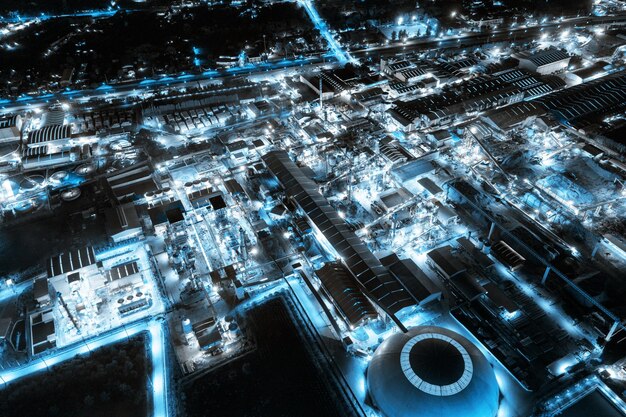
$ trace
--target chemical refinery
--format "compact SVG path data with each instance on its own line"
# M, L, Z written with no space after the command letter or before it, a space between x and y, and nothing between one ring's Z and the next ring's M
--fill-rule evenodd
M94 1L0 5L0 405L0 414L10 416L172 416L554 417L625 417L626 404L626 5L622 1L538 2L526 0L428 2L366 0ZM79 368L91 370L80 384Z

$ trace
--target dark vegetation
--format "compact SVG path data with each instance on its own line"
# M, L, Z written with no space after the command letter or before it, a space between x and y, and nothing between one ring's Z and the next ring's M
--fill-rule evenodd
M341 0L322 0L318 2L318 8L321 14L324 18L333 28L342 29L355 28L363 25L367 25L367 21L371 19L379 24L383 24L396 22L397 18L405 14L415 14L419 11L424 13L424 9L416 9L416 0L395 0L390 7L390 0L353 0L349 1Z
M111 5L111 0L3 0L0 4L0 16L12 16L18 14L25 17L40 15L41 13L52 14L66 14L90 10L107 10ZM149 2L139 3L132 0L120 0L116 2L116 7L124 9L139 9L147 7L152 7L156 4L165 5L171 2L167 0L154 0Z
M386 24L395 22L401 16L415 16L420 20L424 20L423 16L436 18L446 26L456 26L455 19L451 16L453 12L476 18L491 16L502 17L506 20L520 18L529 13L539 16L575 15L589 13L591 2L584 0L499 0L495 6L493 1L477 2L466 0L439 0L424 2L418 2L411 0L318 0L318 8L322 16L334 27L338 29L346 29L367 25L369 19L378 24Z
M83 220L81 216L68 216L59 214L52 217L39 218L0 228L0 276L12 273L21 273L27 275L45 269L45 262L48 257L62 252L75 245L99 244L105 240L104 223L97 220Z
M171 74L187 71L201 71L208 68L215 68L221 56L237 56L242 52L251 57L256 57L267 51L279 58L297 56L317 49L315 42L318 34L303 9L294 3L280 3L265 5L256 0L250 0L246 8L235 8L223 5L211 7L204 5L177 11L123 9L111 17L95 19L83 17L52 19L32 26L5 39L10 43L16 42L19 46L10 50L0 48L0 79L7 82L5 95L14 95L24 92L58 90L61 76L65 70L74 70L72 81L75 87L94 87L103 82L136 78L141 79L159 74ZM52 43L60 41L52 54L44 55Z
M313 344L309 337L302 337L290 315L282 298L274 298L250 310L247 316L247 333L254 336L258 347L255 351L224 366L196 380L184 388L184 404L187 416L192 417L206 416L209 411L211 415L223 417L309 417L320 416L329 417L350 415L350 411L344 401L337 398L338 389L328 376L329 370L316 366L324 361L313 359L307 347Z
M0 417L141 417L149 415L150 405L147 387L150 367L145 348L145 337L134 337L128 342L102 348L86 356L80 356L55 366L50 370L24 378L0 390Z

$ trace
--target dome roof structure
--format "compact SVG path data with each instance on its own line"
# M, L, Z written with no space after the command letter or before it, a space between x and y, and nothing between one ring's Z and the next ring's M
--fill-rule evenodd
M376 351L369 365L367 373L368 389L374 404L388 417L493 417L497 414L499 398L499 390L493 369L479 349L464 337L454 332L443 328L431 326L415 327L406 333L393 335L382 343Z

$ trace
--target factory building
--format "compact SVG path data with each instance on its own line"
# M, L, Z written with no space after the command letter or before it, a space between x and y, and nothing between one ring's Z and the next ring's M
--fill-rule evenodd
M314 228L319 239L325 239L336 252L347 268L356 278L362 291L402 328L404 328L396 317L397 313L406 308L414 306L416 302L396 278L391 275L381 263L349 228L336 211L320 193L316 184L291 160L285 151L273 151L263 156L264 161L271 172L285 190L287 195L293 200L306 216Z
M22 168L27 171L51 168L66 165L80 160L80 151L76 148L69 150L58 151L50 149L47 145L30 148L24 148L22 160Z
M326 295L332 300L337 310L346 323L353 328L360 326L363 322L369 319L376 319L378 315L375 309L359 288L356 280L349 270L340 263L328 263L323 267L316 271Z
M448 245L434 249L427 253L428 263L437 273L437 274L446 279L450 279L466 271L466 267L458 261L452 252L452 247Z
M436 170L438 166L434 161L437 154L426 155L403 164L395 166L391 170L391 174L395 180L402 184L406 187L410 183L416 182L425 177Z
M72 291L71 287L74 282L79 282L82 276L87 276L98 272L98 266L93 248L91 247L84 247L82 248L68 251L50 258L47 263L47 274L49 282L53 287L55 292L59 292L64 296L70 295Z
M388 268L389 272L398 280L419 305L424 305L433 301L441 299L442 292L423 271L417 266L413 260L409 259L401 259L394 253L380 259L381 263Z
M27 142L27 147L32 148L46 145L63 146L68 145L71 138L71 126L67 125L50 125L37 130L30 132Z
M457 294L468 301L472 301L477 299L487 292L473 273L469 272L465 264L458 261L458 257L453 251L452 246L448 245L434 249L427 253L427 262L435 272L449 283Z
M154 192L157 188L152 175L153 171L148 162L143 162L133 165L127 168L121 169L116 171L107 177L107 182L116 198L120 201L126 199L132 199L150 192Z
M343 68L329 71L323 71L319 74L307 77L303 75L300 76L300 81L311 89L318 96L321 94L323 100L330 99L340 94L345 91L349 91L364 81L352 68Z
M389 60L381 59L380 68L381 66L381 72L386 75L392 77L398 72L410 68L412 65L412 63L406 60L402 60L394 62L390 62Z
M141 224L134 204L130 203L124 204L110 208L105 211L106 227L108 236L116 243L134 238L140 237L142 234Z
M556 89L565 87L565 83L556 76L546 77L541 77L531 71L518 68L514 68L501 71L493 74L494 77L502 81L515 86L522 90L526 99L546 94Z
M79 132L102 132L108 130L130 128L137 121L138 117L135 110L127 109L104 109L100 110L90 111L73 115L72 123Z
M470 114L521 101L524 96L523 90L514 84L507 83L498 78L486 76L480 76L464 82L459 85L447 88L439 94L429 95L408 101L395 101L393 107L387 111L391 122L400 130L409 131L422 127L433 127L448 124L453 122Z
M603 61L600 61L588 66L568 73L566 77L572 85L576 85L594 80L595 79L605 76L608 74L607 68L611 68L609 63Z
M402 82L412 84L426 77L427 72L422 68L417 67L415 68L409 68L399 71L394 74L395 77Z
M56 105L46 110L42 115L41 120L41 124L42 128L44 127L57 126L61 126L65 124L66 113L62 107Z
M538 98L536 101L555 114L558 119L568 121L576 127L582 128L593 122L595 118L604 114L617 111L626 101L626 72L621 72L607 76Z
M385 340L377 349L369 365L367 373L368 388L373 404L387 417L419 417L453 416L496 417L499 403L499 389L493 369L479 349L464 337L450 330L433 326L425 326L411 329L406 333L397 333Z
M54 315L51 308L31 314L29 317L30 341L30 355L33 356L38 355L52 348L56 347L56 336L54 320Z
M538 73L542 75L546 75L564 72L568 67L570 60L570 56L558 49L551 47L534 53L530 52L523 52L517 55L517 59L519 60L519 68L526 69Z
M150 308L153 304L153 290L152 285L147 278L150 274L145 265L139 258L122 259L114 263L107 261L97 261L93 247L86 247L73 250L52 257L47 261L48 277L48 283L51 288L51 292L56 295L56 305L61 308L62 314L70 320L76 330L93 325L93 317L100 315L110 315L111 320L118 320L137 311ZM39 293L44 293L43 283Z
M0 143L5 143L19 141L21 136L22 120L20 115L14 115L0 118Z
M531 102L520 102L501 109L497 109L487 112L484 116L480 116L487 124L501 132L505 133L514 128L532 123L538 118L545 116L547 112L542 106L537 103Z

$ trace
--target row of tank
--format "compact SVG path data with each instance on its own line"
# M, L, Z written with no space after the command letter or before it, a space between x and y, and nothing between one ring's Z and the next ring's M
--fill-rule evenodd
M38 210L45 205L47 198L47 190L63 189L60 193L60 198L64 201L69 202L77 199L81 196L81 191L78 187L87 177L96 171L96 165L89 163L78 165L73 171L61 170L53 173L47 179L42 175L38 175L18 176L4 180L2 184L0 193L6 209L21 213L26 213Z

